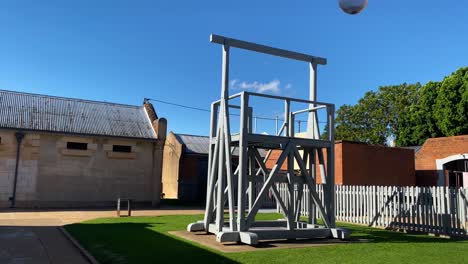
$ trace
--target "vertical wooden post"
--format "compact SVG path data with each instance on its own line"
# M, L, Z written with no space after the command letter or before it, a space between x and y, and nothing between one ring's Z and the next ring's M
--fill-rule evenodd
M241 97L241 108L240 127L239 150L239 162L238 185L238 194L237 209L238 207L237 219L238 231L246 231L245 224L245 185L246 187L245 180L248 180L247 174L248 170L248 159L249 161L247 145L248 125L248 102L249 98L247 93L243 93Z
M292 136L290 133L291 129L290 128L291 124L290 119L290 102L289 100L285 100L285 112L284 114L286 130L286 135L287 137Z
M208 226L212 218L213 202L212 198L213 194L213 186L215 181L214 173L212 173L213 169L212 167L216 160L214 160L214 156L217 155L216 152L217 144L213 144L213 139L217 137L218 130L217 127L218 106L215 102L211 105L210 128L209 144L208 163L207 185L206 200L206 207L204 219L205 229L208 230Z
M329 126L328 131L328 138L330 142L330 146L327 151L327 183L328 190L327 194L330 198L326 199L329 207L328 212L330 218L329 220L331 227L335 227L334 201L335 197L335 179L334 170L335 170L334 166L335 152L334 119L334 105L332 105L327 107L327 111L328 123Z
M250 160L249 173L251 178L252 179L248 181L248 204L249 212L252 208L253 203L254 199L253 196L254 192L253 190L254 186L256 186L255 182L253 182L253 177L255 177L256 173L255 157L253 151L253 149L248 151L251 153L249 154ZM248 109L248 128L247 133L249 134L253 133L253 110L250 106Z
M255 149L251 148L250 150L249 148L250 158L249 171L250 177L248 189L248 205L249 211L251 210L253 205L254 199L254 193L255 193L253 189L256 188L256 182L255 184L254 179L256 176L256 170L255 155L254 153Z
M312 101L317 101L317 65L311 62L309 65L309 100ZM318 130L318 126L317 119L315 111L311 111L308 115L307 130L307 137L310 138L317 139L318 134L319 134ZM308 107L312 108L315 107L315 104L312 104Z
M224 224L224 190L225 186L224 179L226 174L225 161L225 135L226 130L225 127L225 118L227 111L227 105L229 93L228 89L229 81L229 46L223 44L222 49L223 53L222 58L222 87L220 105L221 109L218 122L220 130L218 138L219 150L218 180L216 222L216 229L218 232L222 232Z
M310 148L308 151L309 153L308 158L309 164L308 162L310 177L312 178L313 188L316 188L316 158L315 153L316 153L314 148ZM309 213L310 211L309 218L308 217L309 224L316 224L316 216L317 212L316 211L316 207L312 200L312 195L311 190L309 190L307 198L309 203Z

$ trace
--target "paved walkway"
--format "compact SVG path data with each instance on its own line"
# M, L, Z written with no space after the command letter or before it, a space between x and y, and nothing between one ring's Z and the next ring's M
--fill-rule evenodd
M115 217L116 213L115 209L111 209L107 210L16 210L0 211L0 226L58 226L70 224L103 217ZM190 208L186 209L178 207L179 208L172 208L168 207L154 210L132 210L132 216L151 216L166 215L189 214L203 214L203 209L194 209Z
M19 226L9 227L2 226L0 229L0 263L28 263L40 264L59 263L82 264L90 264L61 232L58 227L23 227Z
M116 217L116 211L108 210L15 210L0 211L0 264L17 264L21 263L30 264L84 264L89 263L69 240L64 236L59 227L64 225L102 217ZM172 208L165 208L156 210L138 210L132 211L132 216L149 216L183 214L202 214L203 210Z

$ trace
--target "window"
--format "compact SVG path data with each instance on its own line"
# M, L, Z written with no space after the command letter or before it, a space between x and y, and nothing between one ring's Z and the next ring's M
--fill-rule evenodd
M67 149L82 150L87 150L88 148L88 143L72 142L67 142Z
M112 151L115 152L119 152L130 153L132 149L132 147L131 146L123 145L113 145L113 147Z

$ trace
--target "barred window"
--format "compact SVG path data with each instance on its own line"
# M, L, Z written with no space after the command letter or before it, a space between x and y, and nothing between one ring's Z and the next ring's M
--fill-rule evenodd
M132 147L131 146L123 145L113 145L113 150L111 151L115 152L119 152L130 153L132 149Z
M88 146L88 143L72 142L67 142L67 149L82 150L87 150Z

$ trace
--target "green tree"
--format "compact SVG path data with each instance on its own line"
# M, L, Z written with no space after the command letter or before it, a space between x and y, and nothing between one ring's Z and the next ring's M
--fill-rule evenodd
M320 136L320 139L327 140L328 140L328 133L329 127L327 123L324 127L323 131Z
M397 145L399 146L422 145L427 138L443 136L442 132L438 129L434 115L434 111L433 111L440 86L440 82L433 82L431 81L417 91L417 100L410 105L400 118L400 126L397 131L396 140Z
M458 70L450 76L446 77L441 83L438 95L435 102L434 117L435 117L437 126L445 136L451 136L464 134L468 134L468 67L466 67Z
M336 131L337 139L343 139L368 143L373 144L386 144L389 137L396 136L401 126L400 123L401 118L412 104L417 100L416 92L420 87L420 83L410 85L406 84L391 86L380 87L377 92L369 91L355 106L344 105L338 109L336 119L337 126Z
M415 105L418 101L418 92L421 88L420 83L412 84L406 84L392 86L388 86L379 88L380 95L381 95L386 114L384 118L384 122L388 124L388 136L397 137L397 136L404 125L402 122L405 116L413 105Z
M395 138L397 146L422 145L427 138L468 134L468 67L465 67L448 76L441 82L429 82L422 87L419 83L413 84L406 84L380 87L377 92L367 92L361 100L355 105L344 105L338 109L336 119L336 133L337 139L344 139L375 144L386 144L389 138Z

